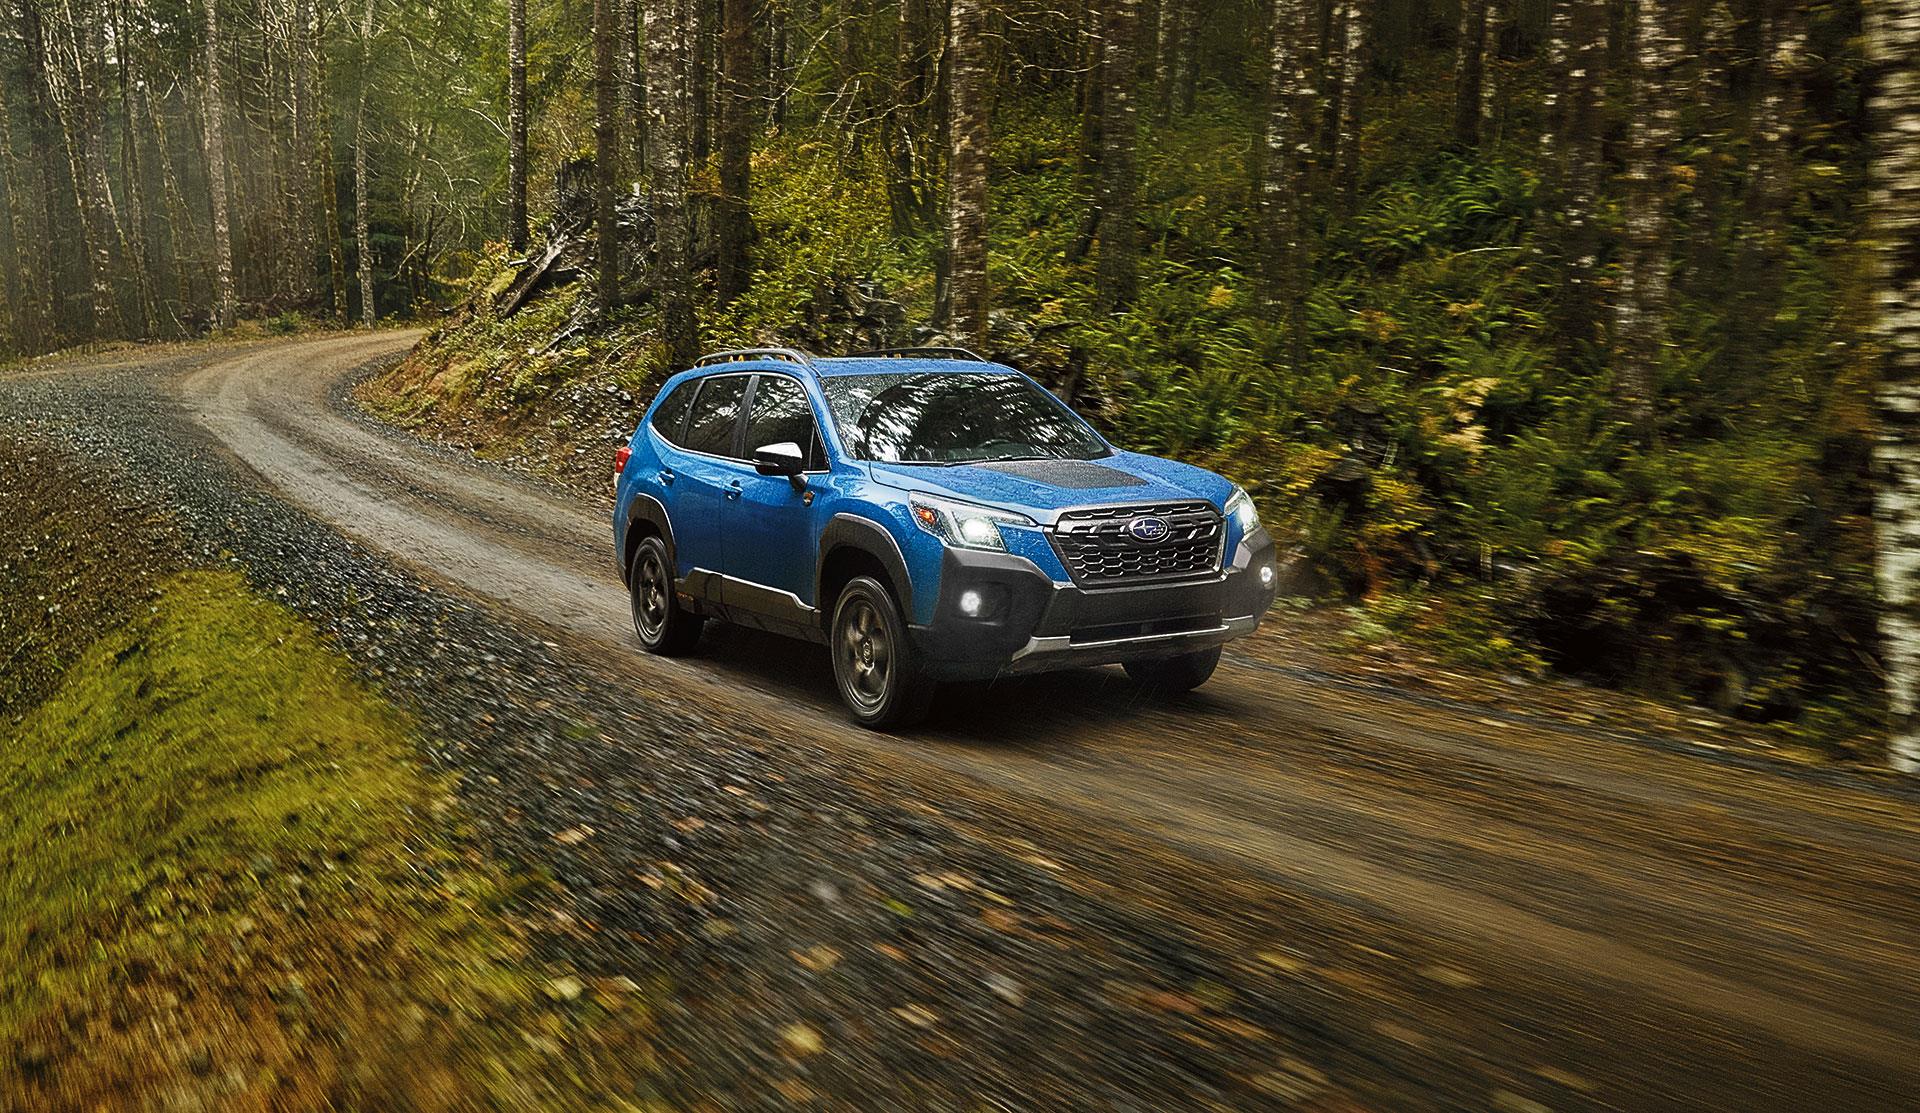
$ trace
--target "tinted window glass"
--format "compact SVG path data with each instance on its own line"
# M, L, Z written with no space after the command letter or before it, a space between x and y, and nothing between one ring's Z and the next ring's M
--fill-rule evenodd
M1109 455L1106 446L1078 416L1020 375L936 372L924 373L833 376L823 380L823 387L851 454L863 459L904 463L954 464L1025 459L1091 459Z
M656 407L652 419L653 428L669 442L677 444L683 443L682 436L684 422L699 385L697 379L680 384Z
M815 451L814 414L803 387L794 380L782 376L764 375L759 378L749 412L745 448L749 455L758 447L790 441L808 455L806 466L810 471L824 466Z
M729 375L702 380L702 386L690 415L683 444L689 450L723 456L733 456L733 435L749 377L744 375Z

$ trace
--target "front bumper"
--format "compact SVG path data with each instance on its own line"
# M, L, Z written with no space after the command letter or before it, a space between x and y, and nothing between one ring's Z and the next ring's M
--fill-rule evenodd
M1275 599L1274 544L1262 529L1242 538L1223 571L1206 579L1088 589L1052 579L1026 558L1005 553L950 549L943 553L939 595L933 621L910 630L922 667L933 677L950 680L981 679L1176 655L1217 646L1254 630Z

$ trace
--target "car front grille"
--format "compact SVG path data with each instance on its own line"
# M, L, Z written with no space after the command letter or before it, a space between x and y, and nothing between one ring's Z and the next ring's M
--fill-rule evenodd
M1205 501L1140 504L1069 511L1061 515L1050 536L1056 552L1078 585L1094 587L1206 577L1219 571L1223 526L1220 513ZM1164 535L1155 537L1151 526L1133 527L1143 519L1157 519L1166 526Z

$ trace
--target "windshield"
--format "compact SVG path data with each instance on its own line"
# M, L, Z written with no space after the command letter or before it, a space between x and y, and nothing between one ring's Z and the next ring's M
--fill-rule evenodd
M856 458L882 462L944 465L1029 459L1093 459L1109 455L1109 449L1083 421L1054 398L1017 374L930 373L830 376L821 381L848 452Z

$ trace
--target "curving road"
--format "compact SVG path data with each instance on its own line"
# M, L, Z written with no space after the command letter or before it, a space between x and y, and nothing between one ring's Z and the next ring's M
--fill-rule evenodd
M919 736L892 738L852 729L839 714L822 651L722 627L691 660L647 659L634 648L603 509L381 429L339 405L342 384L371 361L403 351L413 334L379 333L280 343L221 357L171 381L187 415L276 493L321 520L604 669L609 683L674 694L750 735L844 754L848 776L879 788L909 782L956 805L947 819L980 839L1015 848L1071 842L1105 865L1074 876L1074 886L1181 923L1289 991L1337 1000L1353 1041L1411 1091L1448 1089L1469 1076L1496 1107L1552 1096L1552 1108L1894 1109L1920 1106L1920 807L1897 787L1747 768L1690 752L1689 741L1531 713L1523 687L1493 702L1431 698L1318 670L1271 634L1241 643L1206 690L1175 705L1143 701L1113 669L956 690Z

